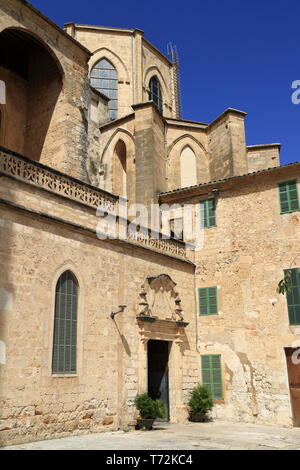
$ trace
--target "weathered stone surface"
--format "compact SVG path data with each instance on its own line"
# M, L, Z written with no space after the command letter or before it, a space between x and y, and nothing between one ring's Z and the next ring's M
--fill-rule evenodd
M279 145L246 147L243 112L229 109L209 124L177 119L174 66L144 38L139 30L117 30L68 24L65 33L22 0L8 0L1 3L0 40L9 40L8 28L26 31L38 41L43 75L40 82L34 69L28 81L9 68L0 67L0 79L7 82L7 106L1 114L0 257L0 445L126 428L138 417L133 398L148 389L148 341L153 340L169 341L169 394L171 422L185 422L188 415L187 404L191 389L201 381L200 354L221 354L224 399L215 405L213 416L217 418L291 426L292 422L284 350L299 339L299 328L289 326L285 298L276 295L276 287L286 267L299 267L299 214L280 214L278 199L278 182L299 178L299 165L248 177L234 178L278 164ZM191 196L178 192L169 196L158 193L179 188L184 182L203 183L224 178L233 178L218 184L216 227L205 230L204 245L199 252L186 254L185 246L175 240L135 239L131 233L127 240L101 240L95 235L99 220L95 210L103 202L107 211L115 210L116 195L120 192L132 203L139 202L149 207L153 202L187 202L197 206L200 199L212 197L214 185L196 188ZM71 270L79 283L76 374L52 374L53 338L56 284L62 273ZM108 122L108 100L90 87L88 71L104 54L118 71L119 119ZM177 289L166 297L163 285L156 289L165 297L159 302L154 294L148 298L157 317L153 322L139 321L142 285L162 275L169 277ZM197 317L197 287L218 286L219 315ZM160 78L163 97L163 116L149 100L149 80L155 74ZM184 312L184 324L175 323L174 298L180 299ZM37 51L30 41L27 52L36 58ZM121 305L127 306L112 319L111 315ZM193 169L192 175L184 158L187 154ZM29 159L16 155L12 151L25 153ZM75 40L75 36L93 55Z

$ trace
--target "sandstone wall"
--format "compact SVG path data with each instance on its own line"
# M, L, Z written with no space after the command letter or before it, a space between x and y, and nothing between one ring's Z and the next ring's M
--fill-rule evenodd
M0 413L0 437L1 445L111 429L126 428L134 418L133 399L137 393L147 391L147 341L152 338L172 341L170 361L170 401L172 421L183 421L186 417L186 402L188 392L199 379L198 361L195 352L195 300L192 287L194 270L191 264L125 243L101 241L94 234L98 221L93 209L2 176L1 180L0 199L7 199L15 208L1 203L0 288L1 330L0 335L2 350L0 365L1 382ZM78 370L75 376L54 376L51 372L55 286L60 274L67 269L72 270L79 282L78 334ZM146 327L136 322L136 316L140 311L140 289L148 276L156 276L165 272L176 282L189 325L185 329L158 323ZM117 310L120 304L128 305L125 312L116 316L114 322L110 317L110 313Z
M249 172L253 172L268 168L271 168L280 165L280 150L281 144L269 144L271 145L251 146L247 146L247 155Z
M46 143L41 154L40 161L48 165L82 179L86 179L87 132L85 113L89 106L89 85L87 80L87 62L89 58L89 53L55 26L26 3L20 0L9 0L1 3L0 32L8 28L15 28L30 34L44 45L52 56L63 78L63 89L58 101L51 123L50 142ZM10 116L7 112L6 120L9 127L14 126L14 115ZM32 137L35 141L39 135L37 126L37 135ZM41 109L41 113L46 110ZM12 150L16 150L15 146Z
M222 354L224 402L215 406L214 417L223 419L286 425L292 425L288 382L284 349L300 342L300 328L289 325L286 298L276 293L277 284L283 277L283 270L300 266L299 235L299 213L281 215L280 211L277 182L296 178L293 169L285 172L284 176L266 175L262 178L252 179L247 184L239 179L239 186L223 187L217 200L216 226L205 230L204 248L196 253L196 288L214 286L218 286L219 315L210 316L198 316L199 354Z
M207 130L208 136L208 149L211 157L210 170L212 181L232 177L232 176L246 174L248 171L245 136L244 121L245 113L238 111L229 108L214 121L209 126Z
M27 105L27 93L28 85L26 81L16 74L0 66L0 79L6 83L6 103L2 108L4 112L4 122L0 124L5 128L2 133L2 138L1 145L5 146L17 152L22 153L24 152L24 146L26 125ZM11 116L14 116L14 125L11 125Z

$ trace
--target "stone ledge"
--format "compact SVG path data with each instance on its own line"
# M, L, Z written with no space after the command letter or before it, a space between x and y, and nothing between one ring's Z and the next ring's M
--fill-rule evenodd
M189 323L188 322L172 320L165 319L161 319L157 317L148 316L144 315L140 315L135 318L139 321L152 323L154 322L158 322L164 324L168 324L173 326L177 325L179 327L185 327L189 325Z
M104 207L109 211L113 212L119 197L114 195L89 184L60 172L3 147L0 146L0 170L3 174L14 178L20 181L25 182L37 187L82 203L84 203L92 207L97 208L100 206Z

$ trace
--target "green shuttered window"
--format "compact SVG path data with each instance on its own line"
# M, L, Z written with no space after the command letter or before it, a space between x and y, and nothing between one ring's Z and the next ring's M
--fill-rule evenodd
M77 338L77 313L78 291L78 284L76 279L70 271L65 271L60 277L57 283L56 289L55 308L54 331L53 357L52 362L52 373L57 374L72 374L76 373L76 360Z
M291 290L286 294L287 300L288 309L289 317L289 321L290 325L300 325L300 279L299 268L293 268L295 269L286 270L284 271L285 275L289 272L291 273Z
M221 369L221 355L201 355L202 379L202 384L209 388L210 391L214 400L223 400L222 374Z
M212 199L207 199L200 202L201 218L201 226L205 228L216 226L216 214L215 199L210 198Z
M198 291L198 296L199 314L202 315L214 315L218 314L217 288L218 287L210 287L206 288L199 288Z
M294 181L284 182L279 184L279 195L280 199L281 213L291 213L289 212L299 211L299 202L297 185L297 181L295 179Z

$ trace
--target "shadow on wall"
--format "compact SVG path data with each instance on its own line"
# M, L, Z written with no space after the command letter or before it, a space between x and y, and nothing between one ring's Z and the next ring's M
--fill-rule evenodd
M61 125L53 119L58 100L62 90L62 73L57 63L46 47L33 35L15 28L9 28L0 33L0 80L5 81L6 88L5 120L1 118L1 145L35 160L43 161L44 157L57 147L59 140L58 135Z

